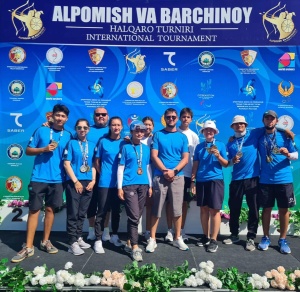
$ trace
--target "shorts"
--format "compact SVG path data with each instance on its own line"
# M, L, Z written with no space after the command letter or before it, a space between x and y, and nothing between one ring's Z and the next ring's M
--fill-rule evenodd
M209 180L211 181L201 182L196 182L196 186L197 206L198 206L202 207L207 206L212 209L220 210L222 207L223 202L224 198L224 181L222 180Z
M178 217L182 215L183 192L184 188L184 176L175 176L175 180L171 182L165 179L163 175L161 176L155 176L153 180L153 192L152 196L153 198L152 215L156 217L160 218L163 206L166 199L167 193L172 208L174 217Z
M31 181L28 186L29 198L29 210L32 211L42 210L45 201L45 207L52 207L53 209L61 207L63 204L63 192L64 190L63 183L49 183L37 182Z
M293 186L292 182L287 184L259 184L259 194L258 199L260 207L265 208L273 208L275 204L275 200L276 198L278 208L290 208L296 205Z
M184 177L184 202L190 202L195 199L195 196L192 196L190 192L191 178L189 177Z

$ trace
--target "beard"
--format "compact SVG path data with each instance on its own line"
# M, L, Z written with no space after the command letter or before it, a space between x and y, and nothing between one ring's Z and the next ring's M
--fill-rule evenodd
M176 124L172 125L168 124L166 124L168 128L174 129L172 128L176 127Z
M268 130L273 130L274 129L276 125L272 126L266 126L264 127Z

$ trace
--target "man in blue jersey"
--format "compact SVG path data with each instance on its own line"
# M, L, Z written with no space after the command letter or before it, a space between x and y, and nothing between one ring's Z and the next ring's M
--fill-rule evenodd
M49 239L54 219L54 209L62 206L63 183L65 180L65 173L63 163L63 152L67 143L71 137L71 133L64 129L64 125L68 119L69 110L65 105L56 104L53 109L53 124L49 127L41 127L36 130L30 140L26 149L26 154L30 156L35 156L34 165L30 182L28 187L29 195L29 211L27 225L27 236L26 243L18 254L12 258L11 262L20 262L26 258L34 255L34 248L33 244L35 233L38 223L39 214L45 201L45 209L44 230L43 239L40 244L40 249L52 254L59 252L52 244Z
M271 212L276 200L279 212L280 230L280 237L278 241L278 245L281 253L286 254L292 253L286 238L289 221L289 213L288 208L295 206L295 199L293 187L293 178L291 168L290 161L298 159L298 153L293 144L291 139L286 138L285 134L278 131L275 127L278 121L278 117L276 112L272 110L268 110L263 115L263 121L265 129L265 133L259 140L258 149L261 160L261 168L259 186L259 202L261 207L263 207L262 222L264 235L258 247L260 250L267 250L270 244L269 232Z
M163 130L159 131L154 134L151 152L151 157L155 167L153 185L153 202L151 224L151 236L148 241L146 252L153 252L157 246L156 241L156 232L164 202L165 202L167 194L173 210L173 218L175 230L175 240L174 245L181 250L188 250L188 246L184 242L180 234L181 230L182 216L182 210L184 183L184 176L182 170L187 163L189 158L188 141L185 135L177 131L176 126L178 119L178 115L175 109L169 107L164 114L164 118L166 126Z

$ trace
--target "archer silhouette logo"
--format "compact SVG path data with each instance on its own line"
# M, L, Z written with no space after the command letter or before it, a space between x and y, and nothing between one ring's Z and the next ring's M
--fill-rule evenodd
M125 56L127 67L129 72L133 74L137 74L142 72L146 68L145 57L146 57L145 55L141 55L139 50L135 49L135 50L126 55Z
M271 42L284 42L288 41L293 37L294 37L297 32L295 25L292 18L295 16L295 12L289 12L286 8L286 4L282 7L280 7L280 1L277 5L271 8L265 12L261 13L263 26L265 30L267 35L267 39Z
M29 0L24 4L20 6L9 11L12 17L12 23L16 31L16 35L19 39L23 39L27 40L31 39L35 39L42 35L45 30L41 17L43 11L39 11L35 9L34 4L29 5Z

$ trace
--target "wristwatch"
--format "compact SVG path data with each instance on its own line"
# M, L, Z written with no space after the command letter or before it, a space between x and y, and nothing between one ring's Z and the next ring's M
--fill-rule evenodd
M175 168L176 169L173 169L175 176L180 172Z

